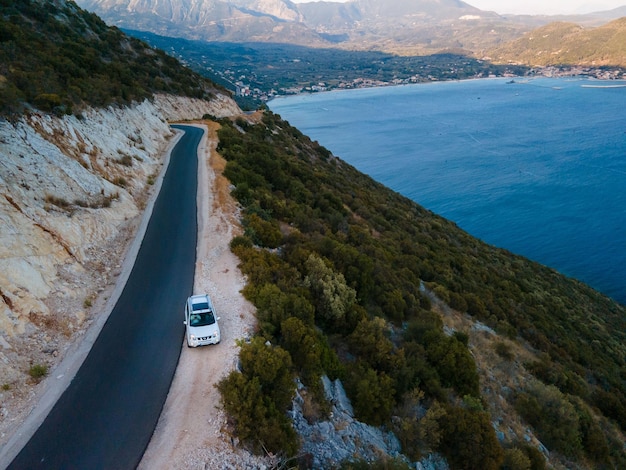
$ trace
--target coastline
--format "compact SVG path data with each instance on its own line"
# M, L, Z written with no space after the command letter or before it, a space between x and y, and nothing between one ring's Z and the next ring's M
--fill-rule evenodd
M403 81L401 83L369 81L367 85L359 86L352 86L344 84L325 89L308 90L304 88L297 92L272 95L264 104L268 104L276 100L291 98L295 96L323 94L337 92L384 88L433 84L507 79L512 80L532 80L542 78L569 78L587 80L596 80L609 82L614 81L626 81L626 72L619 68L609 70L593 67L575 67L568 69L562 69L558 67L545 67L533 68L528 74L524 75L507 74L500 76L472 77L460 79L445 80ZM596 86L600 88L611 88L626 87L625 85L618 85ZM593 86L584 86L588 89Z

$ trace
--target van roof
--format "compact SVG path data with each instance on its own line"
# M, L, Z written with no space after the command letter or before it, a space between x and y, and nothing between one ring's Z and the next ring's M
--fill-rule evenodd
M202 294L198 295L194 295L189 298L189 302L192 310L196 311L201 310L208 310L212 309L212 305L209 296L206 294Z

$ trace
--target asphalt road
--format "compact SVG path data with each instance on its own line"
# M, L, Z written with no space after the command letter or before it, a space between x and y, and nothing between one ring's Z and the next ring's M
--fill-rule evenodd
M87 357L74 378L37 431L9 466L10 469L83 469L87 470L110 469L134 469L138 464L150 440L166 398L178 361L184 334L183 313L185 299L192 293L195 268L197 236L197 147L202 135L202 129L189 126L173 126L187 131L171 152L171 159L134 265L122 293Z

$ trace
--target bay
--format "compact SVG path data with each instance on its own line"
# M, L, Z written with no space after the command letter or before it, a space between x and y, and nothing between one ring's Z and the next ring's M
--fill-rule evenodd
M270 109L341 158L390 188L454 222L468 232L486 242L532 259L582 281L626 305L626 82L592 80L581 78L515 78L460 81L310 94L275 99L268 104Z

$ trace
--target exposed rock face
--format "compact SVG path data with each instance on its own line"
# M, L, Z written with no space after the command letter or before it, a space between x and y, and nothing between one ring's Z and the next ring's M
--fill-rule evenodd
M232 3L238 5L241 9L252 11L274 17L279 20L288 21L294 21L299 22L303 21L303 17L299 12L297 6L288 0L231 0Z
M1 387L0 430L3 435L19 407L18 401L29 395L29 367L35 364L53 366L70 343L76 340L94 318L97 309L91 307L103 290L113 283L120 269L120 265L152 188L163 166L163 152L174 134L167 121L200 118L206 114L221 117L241 112L229 97L219 95L211 102L163 95L129 107L85 110L81 116L56 116L34 113L14 122L0 121L0 383Z
M292 417L294 427L302 439L301 453L310 455L312 468L319 469L337 467L342 461L358 458L373 462L384 455L395 457L401 457L401 445L396 436L391 432L365 424L355 419L352 406L339 380L331 381L326 377L322 377L326 398L332 405L331 415L328 420L309 423L303 413L303 400L300 394L303 390L301 386L293 404ZM435 455L430 455L422 461L413 464L415 469L447 470L448 466L444 459Z
M458 24L460 18L485 19L489 21L500 18L493 13L482 11L460 0L385 0L353 0L343 3L334 1L295 3L288 0L77 0L80 6L97 14L107 22L122 27L164 35L198 40L244 42L253 41L297 44L315 47L326 47L341 42L347 47L369 48L384 38L383 42L393 40L416 45L415 38L429 42L443 33L433 30L445 26L446 35L458 36L457 30L472 28L465 20ZM456 24L451 30L450 21Z

